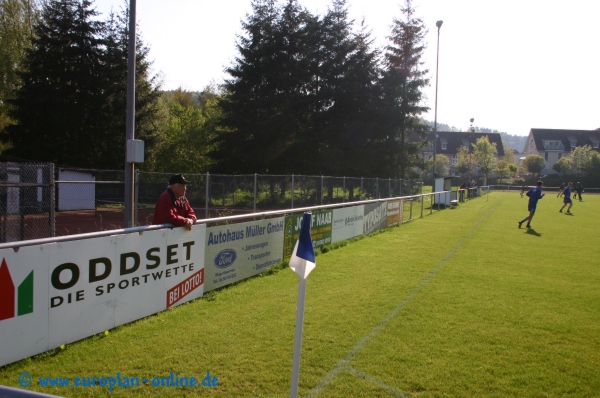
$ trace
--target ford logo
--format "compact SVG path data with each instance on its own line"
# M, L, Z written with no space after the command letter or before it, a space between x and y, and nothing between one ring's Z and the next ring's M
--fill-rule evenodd
M236 251L232 249L225 249L218 253L214 260L214 264L219 268L226 268L232 265L235 261L237 257Z

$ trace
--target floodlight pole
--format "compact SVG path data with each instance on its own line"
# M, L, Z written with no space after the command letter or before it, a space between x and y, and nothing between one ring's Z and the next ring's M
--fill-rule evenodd
M127 90L126 117L126 148L128 140L133 140L135 136L135 84L136 50L136 0L130 0L129 19L128 59ZM125 228L129 228L134 226L134 175L135 166L133 162L129 162L126 149L125 170L125 181L124 214Z
M471 145L470 145L468 149L469 149L469 168L468 177L469 185L470 187L471 179L471 161L472 149ZM473 124L474 122L474 118L471 118L470 121L471 125L470 126L470 132L473 133L475 132L475 129ZM471 143L472 134L471 134L469 138L469 144L472 144Z
M436 22L437 29L438 27L437 44L436 69L436 87L435 98L434 121L434 131L433 154L433 177L434 181L433 186L433 192L435 192L436 165L436 157L437 135L437 109L438 87L438 80L439 58L439 41L440 29L444 21L440 20Z

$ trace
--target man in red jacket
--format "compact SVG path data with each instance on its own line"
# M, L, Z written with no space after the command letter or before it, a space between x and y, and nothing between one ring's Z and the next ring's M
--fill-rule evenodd
M168 223L177 226L184 226L190 231L197 218L194 212L186 198L185 195L189 181L185 179L182 174L176 174L171 177L167 189L159 198L156 204L152 224L164 224Z

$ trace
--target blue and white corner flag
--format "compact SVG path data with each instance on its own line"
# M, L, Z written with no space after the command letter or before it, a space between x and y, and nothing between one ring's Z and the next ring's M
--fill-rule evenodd
M290 268L299 275L298 298L293 359L290 398L297 398L298 392L298 388L303 324L305 295L306 289L307 277L311 271L315 268L315 256L310 233L312 220L312 214L309 212L305 212L303 218L301 225L299 238L293 251L289 264Z
M303 216L299 237L292 254L289 264L290 268L299 275L301 279L306 279L310 272L316 267L314 251L311 238L311 234L312 214L309 212L305 212Z

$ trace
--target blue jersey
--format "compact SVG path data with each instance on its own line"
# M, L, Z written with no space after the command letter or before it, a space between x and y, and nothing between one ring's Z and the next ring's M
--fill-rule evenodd
M537 204L538 200L542 198L542 191L540 187L535 187L528 191L526 194L529 198L529 206L534 208Z
M571 195L571 189L568 185L564 190L563 192L564 196L563 203L567 204L568 203L572 203L572 201L570 197Z

